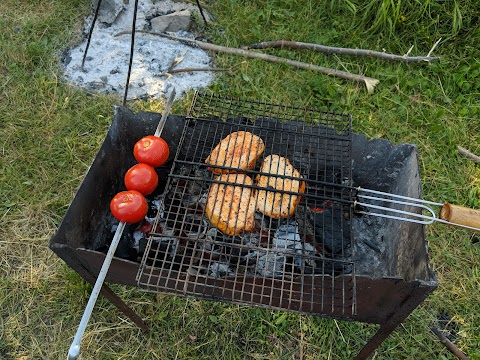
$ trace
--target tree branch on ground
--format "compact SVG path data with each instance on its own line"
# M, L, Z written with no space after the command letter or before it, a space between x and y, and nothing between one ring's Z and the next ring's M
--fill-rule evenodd
M460 146L458 146L458 152L460 155L465 157L471 160L476 163L480 163L480 156L478 156L474 154L468 150Z
M179 69L173 69L160 73L154 75L160 77L164 76L171 77L174 73L195 72L202 72L200 71L209 72L230 72L233 70L226 68L183 68Z
M431 54L441 39L434 44L434 45L427 55L428 56L409 56L413 46L410 49L405 55L398 55L365 49L358 49L334 47L310 43L282 40L262 42L241 46L241 49L247 50L250 49L283 48L307 49L330 54L350 55L359 56L374 57L392 61L400 61L408 63L419 62L430 62L439 60L439 57L432 57Z
M162 33L144 30L136 30L135 33L145 33L162 37L196 46L205 50L216 52L220 52L253 58L260 59L271 62L276 63L286 64L290 66L300 68L306 70L312 70L331 76L363 83L366 85L368 93L372 93L374 91L374 87L379 83L378 79L368 77L344 71L329 68L307 63L291 60L284 58L256 52L240 49L222 46L186 38L174 36ZM126 31L122 31L115 35L116 36L131 34L130 30Z

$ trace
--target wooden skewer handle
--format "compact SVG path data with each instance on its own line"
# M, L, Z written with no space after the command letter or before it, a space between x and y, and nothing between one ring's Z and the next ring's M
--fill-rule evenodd
M445 203L441 209L440 214L440 219L445 220L449 222L453 225L457 224L459 225L463 225L475 228L480 229L480 210L477 210L451 204Z

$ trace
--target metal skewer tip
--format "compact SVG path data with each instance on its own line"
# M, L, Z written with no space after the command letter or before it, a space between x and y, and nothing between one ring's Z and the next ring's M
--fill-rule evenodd
M120 222L117 228L101 269L98 276L86 307L75 336L70 347L67 360L73 360L77 359L80 353L80 345L95 304L102 287L113 257L119 243L126 224L125 222Z
M173 102L175 98L176 92L175 88L173 88L167 101L167 103L164 111L153 136L160 137L171 109Z

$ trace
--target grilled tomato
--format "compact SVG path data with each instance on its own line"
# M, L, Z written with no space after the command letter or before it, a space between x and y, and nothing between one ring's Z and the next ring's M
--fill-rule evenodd
M153 135L149 135L144 137L137 142L134 147L134 156L136 160L140 163L144 163L149 165L155 168L161 166L167 162L170 153L168 145L166 141L162 138Z
M123 191L114 196L110 203L110 208L113 215L117 220L124 222L133 224L139 222L144 219L147 213L148 209L148 205L146 200L143 195L139 192L135 190L131 190L127 191Z
M152 193L156 188L158 184L158 176L154 168L149 165L144 163L140 163L133 166L127 171L125 175L124 180L125 185L128 190L136 190L143 195L148 195Z

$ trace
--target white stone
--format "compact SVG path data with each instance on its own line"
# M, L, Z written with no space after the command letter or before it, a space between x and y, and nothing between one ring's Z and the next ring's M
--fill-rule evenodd
M191 12L188 10L182 10L169 14L156 17L151 19L151 23L152 31L159 32L169 32L188 31L190 27L191 21Z
M98 16L98 21L102 23L111 24L116 20L118 16L125 8L123 0L102 0ZM93 0L93 9L95 10L97 6L99 0Z

